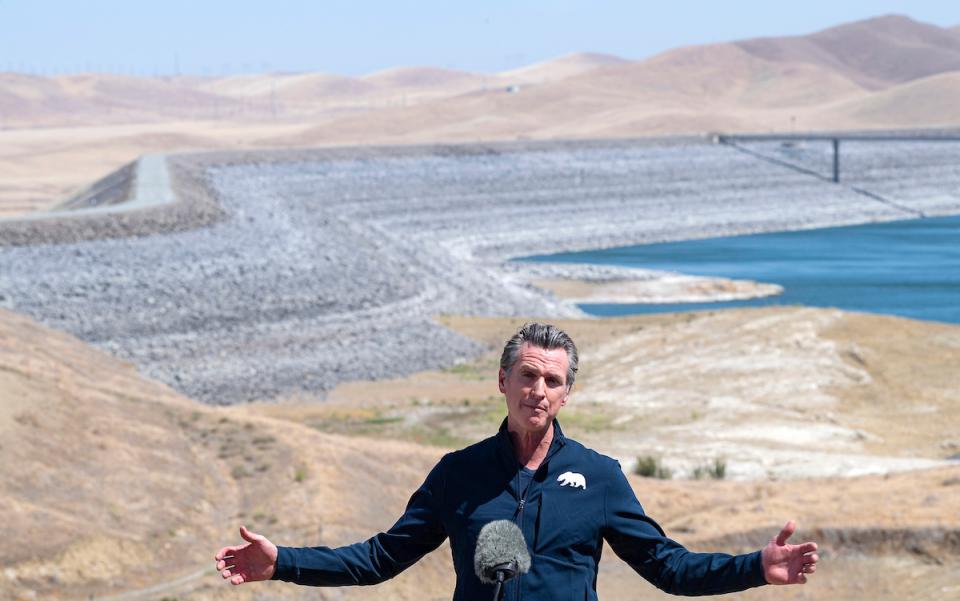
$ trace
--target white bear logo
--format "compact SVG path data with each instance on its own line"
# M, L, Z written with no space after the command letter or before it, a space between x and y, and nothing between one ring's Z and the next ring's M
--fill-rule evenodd
M586 488L586 484L585 477L581 474L567 471L560 475L557 480L561 482L561 486L579 487L585 490Z

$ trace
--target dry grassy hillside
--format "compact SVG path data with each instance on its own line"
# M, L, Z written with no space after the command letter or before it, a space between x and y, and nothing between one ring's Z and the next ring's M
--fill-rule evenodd
M873 94L868 97L843 100L822 109L820 118L828 123L832 121L839 126L868 127L872 124L883 121L891 127L924 127L928 128L955 127L960 123L960 71L952 71L919 79Z
M625 64L631 61L611 55L598 53L574 53L550 60L503 72L499 74L501 78L514 85L535 84L540 84L563 79L586 72L601 68Z
M757 57L778 62L799 62L817 65L834 70L868 88L877 89L941 73L960 69L960 40L955 31L915 21L905 16L888 15L842 25L804 36L753 39L734 43Z
M447 69L427 67L400 67L379 71L362 77L363 80L381 86L401 89L406 88L423 88L440 87L448 85L464 85L471 87L481 85L482 76L472 73Z
M202 88L223 95L258 99L264 102L277 101L279 110L290 109L290 104L297 106L318 98L338 99L362 96L377 90L375 85L349 77L320 73L305 73L286 75L260 74L240 75L214 79L203 83Z
M411 487L437 458L439 450L386 441L373 449L365 441L330 436L312 429L253 416L244 410L217 411L193 402L137 375L135 370L67 336L43 328L16 314L1 312L0 325L0 507L6 519L6 543L0 553L6 576L0 580L0 599L87 599L143 591L123 598L175 598L185 590L211 598L229 595L212 571L212 555L219 546L234 541L238 523L269 533L279 541L346 542L389 525L406 500ZM428 579L447 570L442 556L417 569ZM414 585L409 581L389 588L400 598L414 598ZM258 591L250 590L238 598L252 598Z
M754 55L734 43L684 48L662 54L645 61L605 70L590 78L596 86L619 88L632 94L645 93L674 94L676 98L699 103L705 107L715 105L748 108L757 108L807 106L862 93L863 88L833 69L803 60L771 60Z
M413 107L391 107L371 115L346 117L306 129L290 141L305 144L355 139L411 142L426 136L434 140L461 141L480 138L626 136L672 133L699 133L712 130L753 131L805 129L957 126L960 122L948 101L923 103L923 111L912 109L910 85L917 80L954 73L960 68L960 38L954 31L891 15L848 24L804 36L759 39L675 49L639 62L607 61L593 68L565 70L559 61L550 70L569 74L564 78L541 77L511 94L498 90L477 91ZM947 79L932 82L923 89L924 98L951 97L954 86ZM282 138L272 138L271 143L282 144ZM508 73L516 78L524 69Z

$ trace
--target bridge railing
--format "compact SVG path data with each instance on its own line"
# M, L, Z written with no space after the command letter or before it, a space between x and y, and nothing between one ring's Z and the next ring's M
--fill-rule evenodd
M712 134L715 143L733 145L741 143L757 142L826 141L831 142L833 153L833 168L832 181L838 184L840 180L840 141L859 142L960 142L960 131L950 130L936 130L919 132L914 130L895 132L848 132L826 133L738 134Z

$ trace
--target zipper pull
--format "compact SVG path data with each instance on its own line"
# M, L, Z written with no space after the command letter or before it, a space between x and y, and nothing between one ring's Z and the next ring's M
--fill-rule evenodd
M525 503L525 499L521 498L519 502L519 506L518 509L521 510L524 508Z

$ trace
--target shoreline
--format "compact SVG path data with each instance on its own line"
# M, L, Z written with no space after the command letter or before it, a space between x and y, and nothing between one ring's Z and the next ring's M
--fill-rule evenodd
M648 305L698 303L718 303L737 300L747 300L780 295L784 292L782 286L745 280L692 276L679 273L663 273L646 280L617 280L601 283L572 279L534 280L534 284L549 291L563 299L576 304L643 304Z

